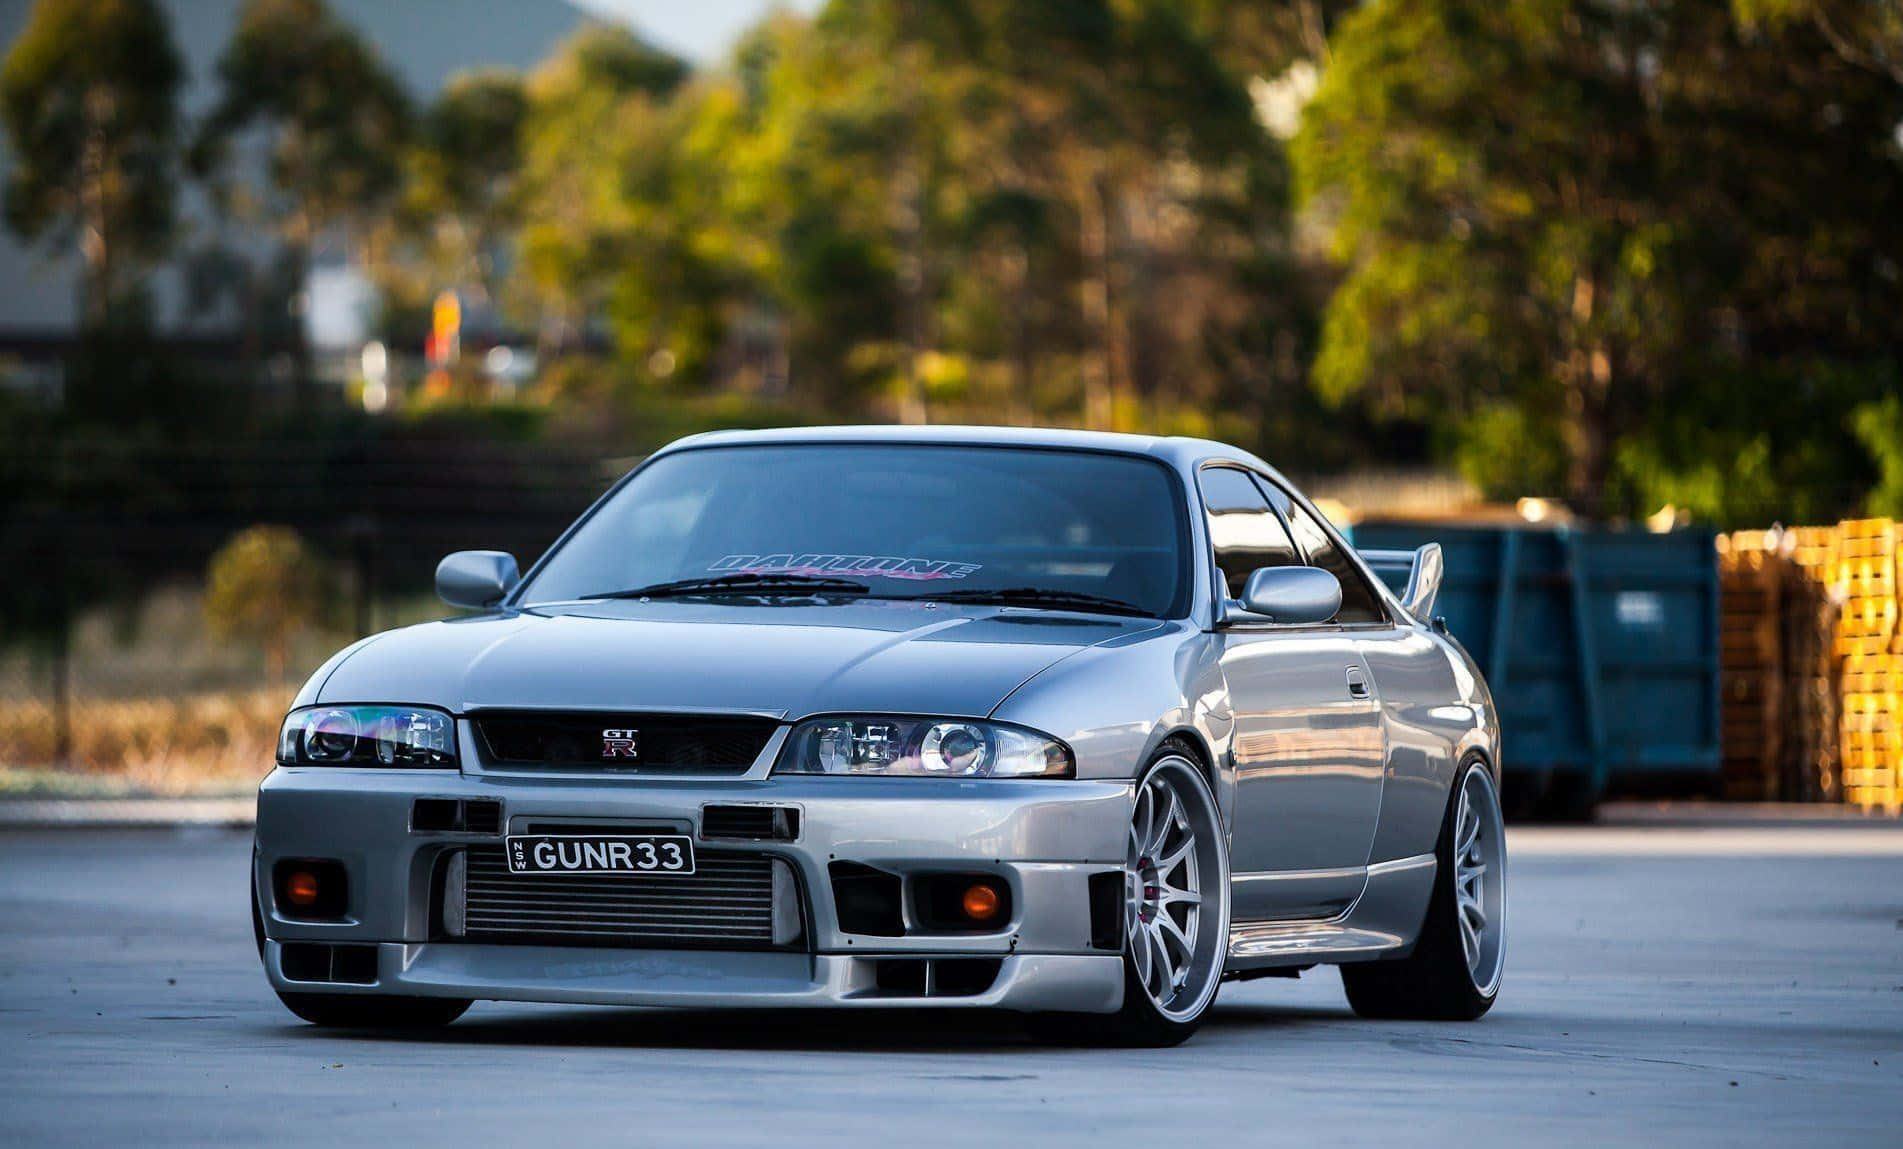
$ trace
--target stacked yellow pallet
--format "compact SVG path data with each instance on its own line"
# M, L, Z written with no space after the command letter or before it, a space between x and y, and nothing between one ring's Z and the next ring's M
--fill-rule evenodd
M1827 581L1829 571L1833 569L1840 555L1840 539L1838 526L1785 528L1781 533L1781 543L1793 562L1822 581Z
M1722 783L1726 797L1738 800L1767 800L1779 797L1784 730L1782 604L1783 576L1790 563L1775 547L1777 536L1769 532L1741 532L1719 538L1721 721Z
M1788 730L1784 798L1824 802L1842 800L1841 751L1842 683L1834 648L1842 607L1830 584L1840 556L1840 539L1837 526L1786 528L1780 541L1792 564L1783 603Z
M1719 538L1721 591L1720 628L1723 779L1726 797L1746 800L1841 801L1842 682L1836 648L1840 638L1840 595L1830 583L1840 572L1841 547L1836 526L1737 532Z
M1842 790L1846 800L1866 808L1880 808L1895 814L1903 805L1903 683L1903 633L1899 629L1898 571L1899 529L1894 519L1870 519L1841 522L1838 528L1838 549L1831 580L1843 603L1835 647L1843 675L1841 731Z

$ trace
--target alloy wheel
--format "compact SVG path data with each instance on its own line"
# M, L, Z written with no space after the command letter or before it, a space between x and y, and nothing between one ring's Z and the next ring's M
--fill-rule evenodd
M1181 758L1165 758L1139 784L1128 839L1126 869L1126 944L1135 979L1160 1014L1175 1021L1194 1016L1206 1005L1218 981L1227 943L1226 884L1218 821L1208 789L1193 765Z
M1454 842L1454 885L1456 916L1462 949L1476 991L1491 995L1499 980L1504 956L1505 909L1505 848L1503 819L1492 779L1485 769L1467 770L1457 801Z

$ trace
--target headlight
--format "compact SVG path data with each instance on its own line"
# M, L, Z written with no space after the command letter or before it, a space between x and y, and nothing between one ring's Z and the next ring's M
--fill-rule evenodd
M1073 777L1075 768L1071 752L1063 743L1028 730L973 720L858 716L815 719L796 728L775 768L776 773L974 778L985 777Z
M447 713L427 707L354 706L318 706L291 711L281 727L277 758L280 765L325 766L375 766L409 768L453 768L457 766L454 723Z

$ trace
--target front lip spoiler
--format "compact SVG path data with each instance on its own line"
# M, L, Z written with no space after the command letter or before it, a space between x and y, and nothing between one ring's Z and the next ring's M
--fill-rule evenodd
M640 950L456 943L379 943L377 982L368 985L290 980L283 975L281 942L266 941L265 966L273 987L281 991L443 997L527 1002L685 1008L892 1007L915 1008L993 1008L1029 1012L1113 1013L1123 1005L1123 959L1117 954L1012 954L1003 957L998 976L988 991L972 996L901 996L878 993L873 974L881 957L919 958L921 953L818 954L775 952ZM946 952L944 957L973 957L971 953Z

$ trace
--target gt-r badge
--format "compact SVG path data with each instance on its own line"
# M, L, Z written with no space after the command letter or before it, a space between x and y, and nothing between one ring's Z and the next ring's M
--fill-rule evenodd
M602 759L624 758L633 759L638 757L637 745L638 731L633 729L606 729L601 732L603 741L601 755Z

